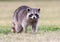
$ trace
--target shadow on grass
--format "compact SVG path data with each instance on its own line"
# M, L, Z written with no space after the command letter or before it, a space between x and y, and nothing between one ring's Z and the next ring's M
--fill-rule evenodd
M47 31L53 31L51 32L56 31L60 31L60 27L56 26L49 26L43 25L38 28L38 32L41 31L47 32L45 31L49 32ZM11 30L11 26L0 26L0 33L7 34L12 33ZM32 29L30 28L29 27L28 32L30 31L31 33Z

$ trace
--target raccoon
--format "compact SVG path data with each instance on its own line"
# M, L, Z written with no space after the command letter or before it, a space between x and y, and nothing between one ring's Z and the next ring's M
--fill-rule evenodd
M35 32L36 32L36 29L39 17L40 17L40 7L39 9L35 8L33 8L26 6L20 6L22 7L17 8L14 13L13 18L13 27L12 25L13 32L19 33L23 31L26 33L27 32L27 28L30 24L32 27L32 31Z

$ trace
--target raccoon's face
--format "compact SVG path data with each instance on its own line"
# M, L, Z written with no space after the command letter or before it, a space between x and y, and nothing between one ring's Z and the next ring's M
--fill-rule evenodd
M40 9L28 9L27 18L34 19L39 19L40 15Z

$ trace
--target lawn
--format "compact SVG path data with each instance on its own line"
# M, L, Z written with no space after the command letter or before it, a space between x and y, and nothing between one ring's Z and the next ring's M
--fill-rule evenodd
M60 42L60 1L33 1L27 2L29 1L22 2L24 1L20 2L22 1L12 1L8 2L8 1L3 2L5 1L0 1L0 42ZM11 30L12 23L12 19L15 9L19 7L20 6L22 5L25 5L36 8L40 8L41 9L40 14L40 19L38 25L38 32L35 34L34 35L31 31L33 30L29 27L28 28L28 33L22 33L16 34L18 33L12 33Z

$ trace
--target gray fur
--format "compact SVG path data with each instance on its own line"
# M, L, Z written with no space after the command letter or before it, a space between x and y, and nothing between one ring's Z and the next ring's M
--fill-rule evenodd
M23 31L26 32L27 32L27 29L28 25L32 25L32 29L34 33L36 31L37 21L38 23L38 18L34 19L30 18L29 16L33 11L33 14L37 13L35 12L39 13L38 9L34 8L31 8L27 6L22 6L18 8L17 8L14 13L13 18L13 26L14 24L13 29L14 27L13 31L18 33ZM28 14L29 14L29 15L28 15Z

